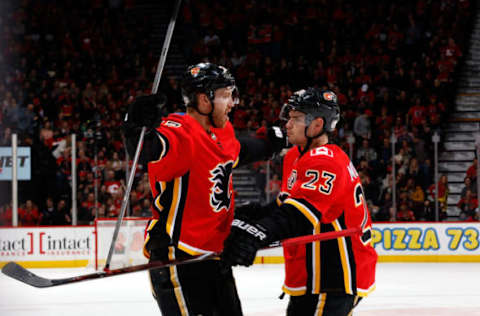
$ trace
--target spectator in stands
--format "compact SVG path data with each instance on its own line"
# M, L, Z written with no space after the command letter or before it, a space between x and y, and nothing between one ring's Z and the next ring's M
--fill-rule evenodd
M471 190L466 190L465 196L461 198L457 204L457 207L461 210L459 218L461 220L467 221L471 221L475 219L476 214L476 210L478 207L478 201L476 197L475 198Z
M92 222L95 218L96 212L96 208L100 207L99 206L98 201L96 205L95 202L95 196L93 192L91 192L87 194L87 198L83 201L80 204L79 212L78 216L79 222L81 222L84 224L88 224Z
M19 222L20 226L38 226L40 223L41 219L41 215L37 207L31 200L27 200L25 204L21 207L18 208Z
M0 226L11 226L12 224L12 203L10 202L9 204L0 206Z
M414 213L408 206L406 203L402 203L397 213L397 220L400 221L415 221L416 219Z
M448 179L446 174L440 176L440 178L438 182L438 196L439 206L440 216L440 220L443 220L447 218L447 204L449 191L448 184ZM429 188L430 197L434 200L435 200L435 184L432 184Z
M464 185L461 192L461 198L464 198L466 195L467 190L470 190L475 197L477 194L477 188L472 185L472 181L471 180L468 176L464 178Z
M11 128L7 127L6 127L0 135L0 146L10 146L11 142L12 134Z
M434 221L435 219L434 207L432 205L430 200L426 198L423 204L423 207L419 214L418 215L417 219L421 221Z
M476 157L475 156L472 163L467 170L466 175L468 177L471 179L472 185L474 187L476 187L477 175L478 158Z
M413 202L412 209L414 210L415 216L418 220L419 219L421 218L420 214L422 211L424 205L425 197L424 191L422 189L420 185L416 184L415 184L415 188L409 190L409 199ZM414 183L413 178L408 179L412 179Z
M57 204L57 220L56 224L59 225L71 225L72 223L70 215L70 210L68 209L66 201L64 199L60 199Z
M354 121L353 130L354 133L357 138L357 144L358 142L359 144L362 139L369 139L371 135L371 126L370 117L371 111L369 110L365 110L365 112L360 115L357 116Z
M45 205L41 210L41 225L57 225L57 223L61 221L58 217L58 213L55 207L55 206L52 196L51 198L50 196L46 198Z
M369 140L367 139L363 139L361 145L361 146L357 151L357 162L361 160L363 158L370 164L377 159L377 154L375 150L371 147L370 148Z
M374 213L372 217L373 217L374 221L390 221L395 219L392 216L392 208L393 206L392 197L391 193L386 191L383 195L379 202L379 207L376 213Z

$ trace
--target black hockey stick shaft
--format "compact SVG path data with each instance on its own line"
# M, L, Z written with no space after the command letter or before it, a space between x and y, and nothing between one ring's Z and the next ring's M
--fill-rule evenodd
M195 257L186 259L181 259L169 261L154 261L144 264L122 268L95 272L94 273L60 279L52 279L44 278L33 273L14 262L10 262L2 268L2 273L21 282L37 288L42 288L68 284L114 276L135 272L186 264L219 258L220 253L212 252ZM359 228L353 228L339 231L322 233L314 235L310 235L286 239L278 243L268 246L266 249L274 248L282 246L289 246L305 244L311 242L328 240L357 234L362 230Z
M119 215L116 223L112 240L106 261L105 270L109 269L116 242L121 224L127 207L139 158L142 148L147 127L143 126L140 135L135 154L126 189L124 195ZM177 0L174 9L174 11L170 20L163 46L156 73L152 89L152 94L156 94L158 90L159 85L166 59L178 13L181 4L181 0Z
M120 275L135 272L167 267L175 265L180 265L192 263L211 259L218 258L219 254L217 253L210 253L191 258L168 261L154 261L144 264L104 271L98 271L93 273L61 279L50 279L39 276L22 267L22 266L14 262L10 262L2 268L2 273L12 278L31 286L39 288L43 288L69 284L90 280L92 280Z

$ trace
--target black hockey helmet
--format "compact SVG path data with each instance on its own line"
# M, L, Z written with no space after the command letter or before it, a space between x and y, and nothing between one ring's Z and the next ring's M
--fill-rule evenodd
M196 95L199 93L205 93L212 103L213 104L216 89L228 87L232 87L233 90L232 95L235 104L238 103L238 91L235 84L235 80L233 76L225 67L209 63L199 63L194 65L189 66L183 75L181 86L182 90L182 95L184 102L187 107L191 106L196 108Z
M330 90L322 90L310 87L309 88L297 91L291 96L286 104L282 108L280 115L280 119L285 120L289 120L289 112L293 110L301 112L306 114L305 121L307 128L314 119L321 117L324 121L324 132L333 132L340 119L340 108L339 108L336 94Z

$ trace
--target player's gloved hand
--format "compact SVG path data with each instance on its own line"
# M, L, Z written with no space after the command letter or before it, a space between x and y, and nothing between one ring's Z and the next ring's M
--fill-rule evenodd
M268 230L261 225L252 221L248 222L240 219L233 219L230 233L224 243L224 249L221 256L224 263L231 266L240 265L245 266L249 266L253 264L257 250L261 248L269 243Z
M267 141L269 158L277 154L281 152L283 149L288 147L288 141L286 135L283 131L281 127L277 126L272 126L268 128L263 127L259 128L256 132L257 137L265 139Z
M157 127L163 117L168 115L169 113L166 103L167 100L164 94L158 93L157 94L142 96L136 98L129 106L124 122L124 128L127 132L132 129L140 128L144 126L152 128Z
M122 128L126 141L126 147L128 152L131 157L134 157L142 126L149 128L155 128L160 124L162 117L167 116L169 113L166 103L167 100L164 94L156 93L158 94L137 97L129 106L123 123ZM147 130L147 136L148 134L149 130Z
M240 204L235 207L235 210L234 217L240 219L247 220L256 220L261 218L268 214L269 209L265 206L263 206L259 203L253 202L245 202L241 204Z

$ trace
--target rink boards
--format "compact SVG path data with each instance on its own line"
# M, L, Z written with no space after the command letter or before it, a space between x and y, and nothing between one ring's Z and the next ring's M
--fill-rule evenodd
M480 262L480 222L450 222L448 223L375 223L373 227L372 242L379 256L379 261L384 262ZM10 261L20 262L26 267L80 267L91 265L95 260L95 250L97 246L95 239L95 231L94 226L66 227L40 227L0 228L0 267ZM259 251L256 261L258 263L283 263L282 248ZM130 245L125 245L127 250Z

